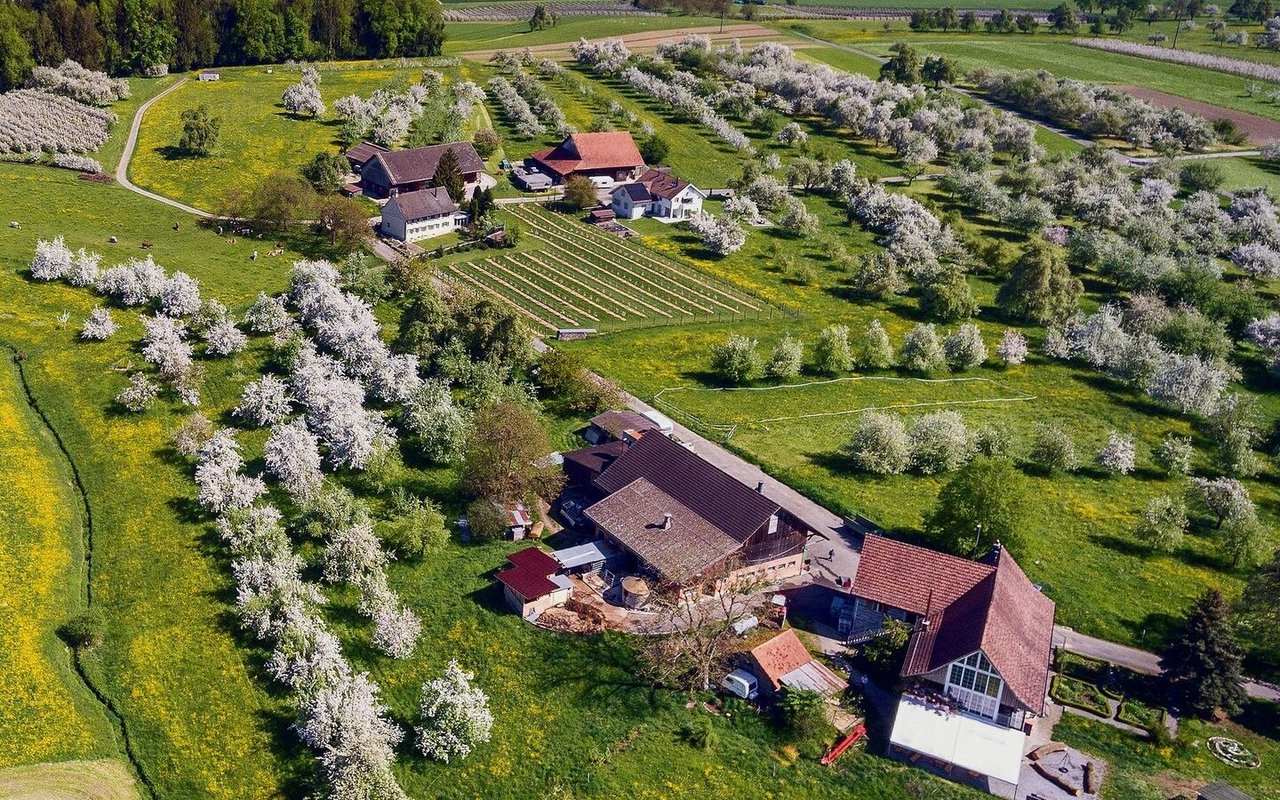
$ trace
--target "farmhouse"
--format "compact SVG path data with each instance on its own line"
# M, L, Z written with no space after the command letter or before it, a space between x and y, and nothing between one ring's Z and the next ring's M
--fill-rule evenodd
M383 151L371 153L361 169L361 184L364 194L378 199L382 199L426 188L432 185L441 158L446 151L452 150L457 157L460 171L468 192L477 185L484 170L484 164L469 141L394 151Z
M422 189L393 196L383 208L380 230L385 236L406 242L412 242L430 238L450 232L466 225L469 217L452 200L444 188L435 187Z
M847 688L849 683L813 657L797 636L794 629L788 628L750 651L753 672L759 680L761 686L767 693L776 693L784 688L815 691L826 697L836 697Z
M586 508L584 516L599 537L625 552L630 559L625 566L662 584L690 589L721 580L740 579L774 581L796 576L802 572L807 528L780 506L661 433L651 430L632 441L599 446L565 455L566 468L597 500ZM599 472L591 475L591 465L599 466Z
M389 148L367 141L363 141L349 148L344 154L354 175L359 175L367 162L376 154L389 152Z
M1018 781L1025 741L1033 719L1043 714L1050 670L1054 604L1032 584L1006 550L998 546L981 561L971 561L869 534L865 539L852 591L857 624L872 632L891 617L913 625L901 673L910 686L900 699L890 739L890 754L916 762L921 760L1003 796L1012 797Z
M611 193L611 208L618 218L633 220L645 216L677 220L687 219L701 214L705 193L689 182L676 177L669 172L650 168L634 182L618 185Z
M572 584L568 578L560 574L561 564L538 547L530 547L508 555L508 560L513 566L497 573L496 578L504 587L504 595L509 605L526 619L534 619L548 609L566 603L572 595Z
M607 185L631 180L645 164L629 132L623 131L573 133L558 146L533 153L528 160L530 166L549 176L558 184L575 175L600 179Z

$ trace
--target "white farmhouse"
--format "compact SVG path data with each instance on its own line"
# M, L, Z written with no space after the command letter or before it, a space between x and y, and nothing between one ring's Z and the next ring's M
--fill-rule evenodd
M677 220L687 219L699 215L706 195L694 185L663 170L650 168L635 181L617 186L611 193L611 207L618 218L632 220L647 216Z
M457 207L443 187L434 187L396 195L384 205L380 229L384 235L401 241L412 242L435 237L463 227L468 222L468 215Z

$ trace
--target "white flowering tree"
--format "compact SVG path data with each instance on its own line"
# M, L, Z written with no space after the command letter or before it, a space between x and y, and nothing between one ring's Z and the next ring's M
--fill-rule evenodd
M260 292L256 300L246 313L244 320L245 324L251 332L262 334L274 334L286 328L291 320L285 306L283 298L273 297Z
M326 543L323 560L323 578L326 582L358 585L372 573L381 573L388 562L388 557L374 533L371 524L361 522L353 525L341 527L331 532Z
M770 378L783 379L798 376L803 366L804 351L803 344L799 339L787 334L774 346L765 371Z
M307 428L303 420L295 420L273 426L264 448L263 457L268 474L280 482L285 489L296 502L305 503L317 497L325 477L321 468L321 457L318 440Z
M419 450L432 462L442 464L453 463L460 459L469 433L469 418L465 410L455 405L448 383L439 379L426 380L405 402L401 422L412 433Z
M901 418L876 411L863 413L858 419L851 437L842 449L857 470L879 474L902 474L911 464L911 443Z
M489 741L492 732L493 718L486 693L472 685L473 674L462 669L456 661L450 661L443 676L423 684L420 706L421 722L417 728L418 748L427 757L446 762L467 757L476 745Z
M314 84L305 80L291 85L285 91L282 98L282 104L287 111L296 116L306 115L316 117L323 115L326 110L319 88Z
M66 245L62 236L57 236L52 241L41 239L37 241L35 255L30 264L30 274L33 279L44 281L54 281L63 278L72 267L72 253Z
M1141 516L1135 532L1138 539L1144 543L1154 551L1171 552L1176 549L1188 527L1188 520L1185 504L1179 499L1166 495L1158 495L1150 501Z
M164 379L170 381L176 381L188 373L193 367L193 351L191 346L186 340L186 328L182 322L173 318L159 315L142 318L145 330L142 342L142 355L145 360L155 365Z
M109 310L101 305L93 309L85 321L80 333L81 338L88 340L101 341L108 339L117 332L119 326L113 319Z
M740 384L758 377L762 373L763 364L758 348L758 341L738 334L733 334L725 342L712 346L710 370L719 378L729 383Z
M233 411L234 415L253 425L261 427L273 426L285 420L291 411L292 401L288 394L286 383L274 375L266 374L257 380L250 382L243 391L241 401Z
M231 319L223 319L209 327L205 334L206 354L216 356L228 356L242 351L248 345L248 338L235 324Z
M161 312L170 317L186 317L196 313L200 309L202 302L198 282L186 273L176 270L163 284L159 296Z
M944 345L945 360L950 369L960 371L971 369L982 365L987 360L988 352L977 325L966 322L945 338Z
M691 229L701 237L704 247L716 255L725 256L736 252L744 246L747 236L746 231L735 217L704 214L693 218L689 222Z
M407 658L412 655L421 632L421 619L405 606L385 605L376 609L372 615L374 630L371 641L375 648L387 656L398 659Z
M857 358L858 366L869 369L887 369L895 364L895 355L892 343L889 336L878 319L873 319L863 335Z
M198 450L195 476L198 492L198 500L203 508L215 514L249 507L267 491L261 479L245 477L240 472L244 465L238 444L230 431L224 429L216 432Z
M1006 364L1011 366L1024 363L1028 353L1027 341L1024 335L1013 329L1006 329L996 349L996 353Z
M1136 451L1133 434L1121 434L1115 431L1111 431L1105 444L1099 452L1097 457L1098 465L1108 472L1126 475L1134 470L1136 459Z
M901 365L911 371L925 373L940 371L946 369L946 357L942 342L938 337L935 327L928 323L919 323L906 335L901 351Z
M908 432L908 439L911 452L911 465L924 475L953 471L968 463L975 451L975 437L966 425L961 415L954 411L945 410L928 413L917 419Z
M144 411L152 405L159 395L159 387L151 381L142 372L135 372L130 375L128 384L115 398L116 403L128 410L136 413Z

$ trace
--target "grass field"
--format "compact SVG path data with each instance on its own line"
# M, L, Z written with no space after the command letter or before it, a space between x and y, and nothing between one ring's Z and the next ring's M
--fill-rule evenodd
M776 310L736 289L673 260L649 252L616 237L543 210L526 206L509 206L507 212L525 228L525 236L537 242L537 248L511 254L485 254L470 260L442 264L441 273L476 289L503 298L515 305L535 330L552 333L559 328L590 328L605 330L773 314Z
M116 754L119 748L106 713L73 670L69 651L56 634L57 627L86 606L83 589L85 577L82 506L69 469L50 432L28 404L9 351L2 350L5 363L0 370L0 593L5 611L0 614L0 684L14 701L0 705L0 767Z
M118 760L103 759L62 762L0 769L0 796L8 800L138 800L139 796L127 767Z
M337 121L332 112L319 119L299 119L284 111L280 100L285 89L299 79L297 71L279 66L269 75L266 67L222 69L220 82L202 83L194 80L153 105L145 117L130 170L130 178L138 185L200 209L215 210L228 188L252 188L276 171L296 171L318 153L338 151ZM422 70L372 67L323 71L320 89L327 105L351 93L366 97L376 89L390 87L398 78L416 82ZM214 153L207 157L186 157L176 147L181 135L181 112L207 103L213 115L222 117L221 133Z
M665 16L637 17L564 17L553 27L531 32L526 21L510 22L450 22L446 24L445 55L454 55L476 50L505 49L518 49L562 42L575 42L579 37L596 38L603 36L617 36L648 31L671 30L677 32L681 29L719 24L719 18L688 16Z

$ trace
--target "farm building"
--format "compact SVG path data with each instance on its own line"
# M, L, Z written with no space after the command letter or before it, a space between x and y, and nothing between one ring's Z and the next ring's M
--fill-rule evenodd
M982 560L972 561L869 534L865 540L852 590L856 629L874 632L889 617L908 622L913 629L900 673L910 688L901 696L890 739L890 754L916 762L923 760L1000 795L1012 797L1018 783L1027 732L1035 718L1043 715L1050 668L1055 605L1031 583L1007 551L998 546Z
M838 697L848 686L848 681L842 678L812 656L793 630L788 628L750 651L753 672L759 680L762 689L769 693L776 693L784 688L815 691L826 697Z
M555 559L537 547L530 547L508 555L508 560L513 566L497 573L496 578L504 587L504 594L509 605L526 619L534 619L548 609L565 603L572 597L572 584L567 577L559 574L561 566Z
M601 179L606 183L631 181L645 164L629 132L623 131L573 133L558 146L533 153L528 160L529 165L551 177L555 183L563 183L573 175Z
M680 220L700 215L706 194L689 182L678 178L666 171L650 168L634 182L622 184L614 188L610 196L612 209L618 218L634 220L644 216Z
M361 186L365 195L379 199L383 199L429 187L432 183L441 158L446 151L452 150L457 157L461 174L468 193L479 183L484 171L484 164L469 141L452 143L395 151L384 151L372 153L361 169Z
M344 154L353 175L360 175L365 164L376 154L389 152L389 148L367 141L363 141L349 148Z
M692 589L713 580L736 579L781 580L799 575L803 569L807 527L777 504L666 436L653 432L641 435L615 456L604 445L565 455L566 471L597 499L583 513L599 537L629 554L629 568L660 583ZM591 466L600 470L592 476Z
M552 177L534 168L516 165L512 169L510 175L511 181L519 188L525 191L536 192L545 191L551 188L554 184Z
M412 242L435 237L455 230L467 224L468 216L450 198L445 189L436 187L414 191L392 197L383 209L380 231L385 235L401 241Z
M638 412L610 410L602 413L592 418L584 437L591 444L622 440L633 441L646 431L659 429L659 424L652 419Z

